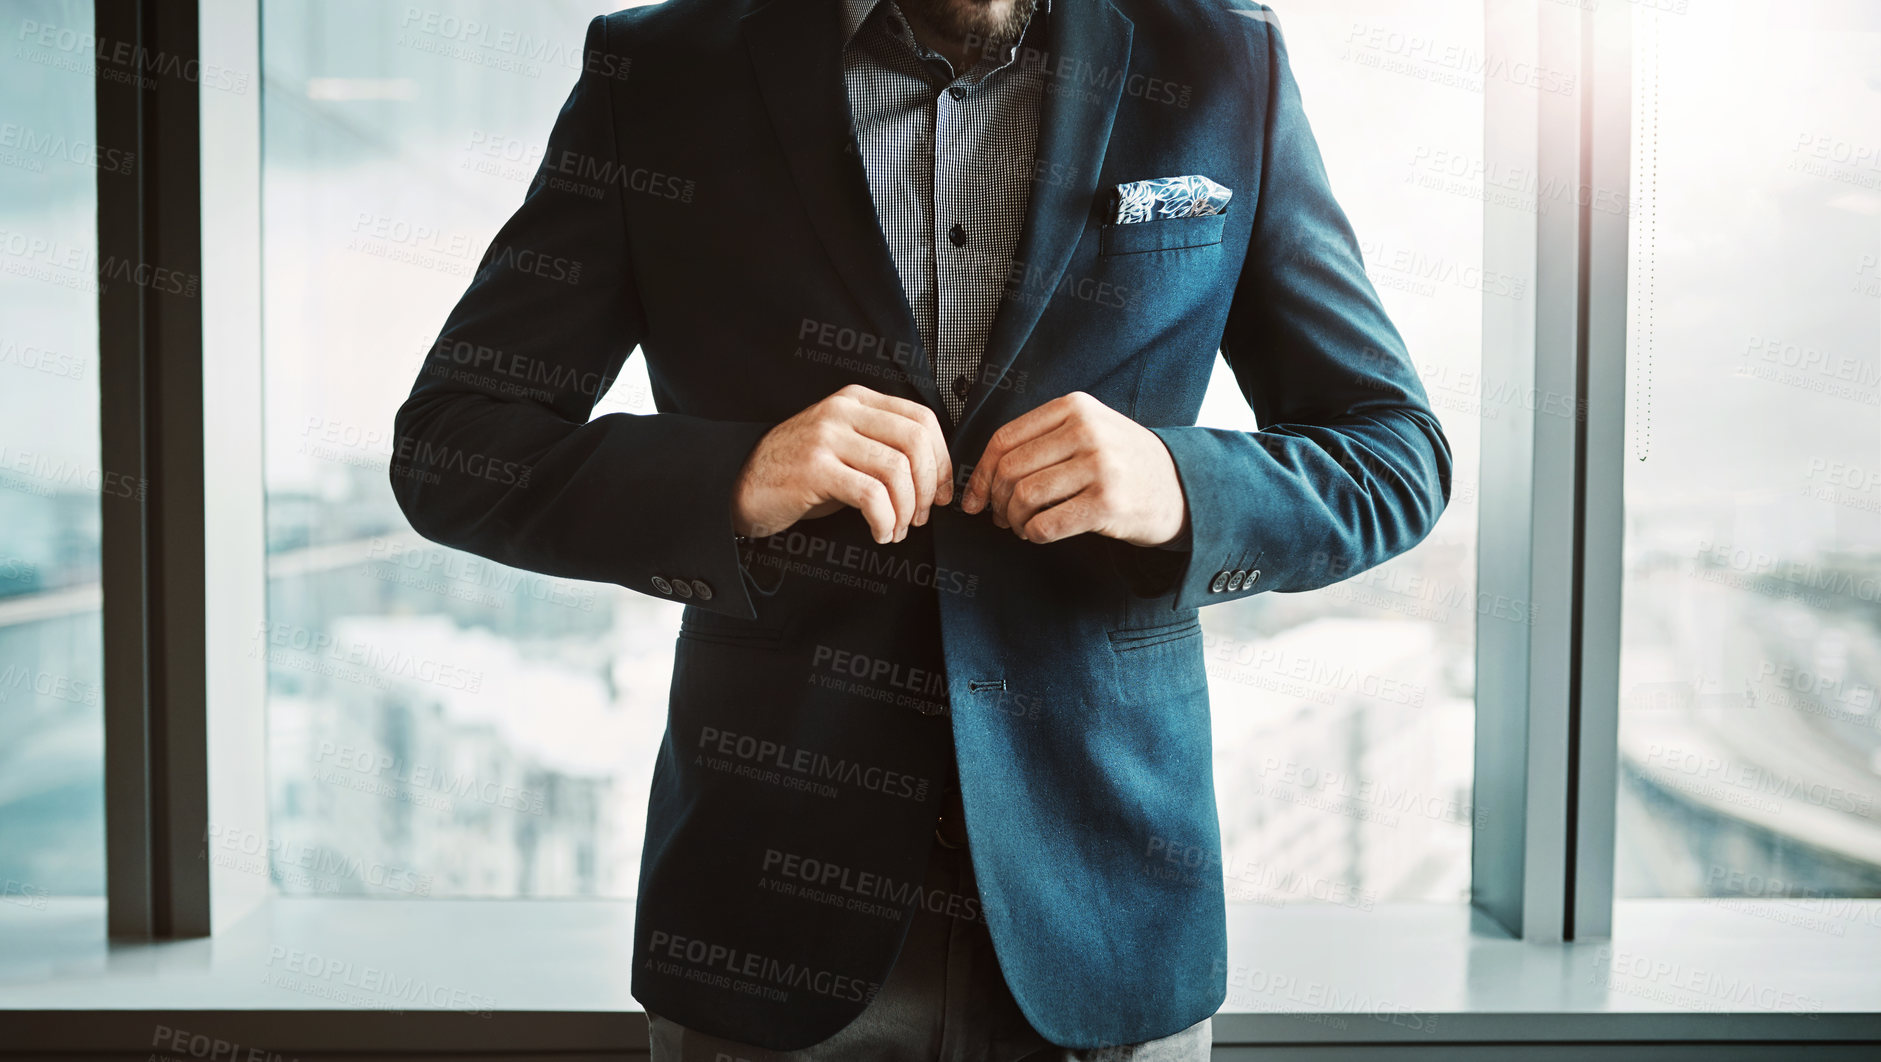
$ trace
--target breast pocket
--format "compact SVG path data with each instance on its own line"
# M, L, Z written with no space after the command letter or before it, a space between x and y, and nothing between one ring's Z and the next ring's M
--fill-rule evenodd
M1224 212L1209 215L1158 219L1125 224L1105 224L1100 231L1100 257L1105 257L1197 247L1219 244L1223 238L1226 216Z

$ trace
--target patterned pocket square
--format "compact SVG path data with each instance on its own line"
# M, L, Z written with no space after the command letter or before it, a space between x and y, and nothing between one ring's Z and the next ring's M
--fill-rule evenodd
M1114 223L1120 225L1159 219L1204 216L1224 212L1232 194L1231 190L1204 176L1189 175L1138 181L1117 185L1114 191L1116 202Z

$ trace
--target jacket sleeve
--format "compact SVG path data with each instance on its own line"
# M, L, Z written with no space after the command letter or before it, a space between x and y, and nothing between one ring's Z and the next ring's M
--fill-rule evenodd
M1151 558L1175 585L1177 610L1242 598L1265 590L1302 591L1330 585L1406 551L1429 533L1450 498L1450 450L1403 343L1365 273L1356 237L1333 195L1271 12L1264 20L1249 20L1266 40L1267 109L1252 237L1223 335L1222 350L1262 429L1252 433L1194 426L1153 428L1173 457L1189 506L1191 551Z
M588 25L582 72L553 126L541 164L520 207L499 232L425 359L416 383L397 414L390 483L410 525L427 539L511 566L566 578L607 582L732 616L755 617L731 523L731 494L744 460L771 424L716 421L674 413L590 415L648 329L631 266L624 196L630 193L617 144L613 95L627 67L603 15Z

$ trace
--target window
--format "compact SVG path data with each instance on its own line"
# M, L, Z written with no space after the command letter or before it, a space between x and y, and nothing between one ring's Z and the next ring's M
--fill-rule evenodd
M1817 1L1772 8L1745 3L1637 5L1629 405L1616 894L1623 896L1801 897L1881 895L1881 372L1881 32L1881 16L1870 6Z
M98 287L96 178L132 173L136 157L95 143L91 57L71 41L92 29L91 4L42 0L12 7L7 63L0 64L0 93L8 117L0 126L0 384L0 902L40 907L48 896L104 894L102 665L99 580L101 496L126 485L100 468L97 373Z
M1202 610L1213 709L1216 777L1229 900L1272 904L1322 901L1363 909L1386 901L1467 900L1470 871L1478 424L1508 398L1485 390L1481 376L1482 299L1529 297L1525 277L1485 277L1483 266L1483 79L1498 68L1453 59L1483 56L1484 24L1480 5L1359 3L1277 5L1293 68L1338 200L1358 233L1368 274L1407 345L1456 458L1452 501L1434 532L1412 552L1334 586L1303 595L1266 594ZM1225 362L1219 362L1200 420L1206 425L1252 431L1258 427Z
M632 896L653 756L663 723L678 607L615 587L547 578L430 544L409 529L387 485L392 421L429 346L498 227L520 203L558 110L579 73L586 22L616 3L442 3L423 6L271 0L263 4L265 338L269 617L264 643L269 673L271 825L277 884L283 892L401 896ZM608 395L602 411L652 408L639 358Z

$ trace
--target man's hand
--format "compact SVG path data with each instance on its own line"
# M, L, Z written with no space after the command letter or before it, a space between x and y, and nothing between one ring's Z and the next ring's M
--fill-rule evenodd
M878 543L903 540L909 526L926 524L932 504L949 505L953 496L951 460L936 416L927 406L851 384L776 426L759 441L741 471L733 496L733 527L737 534L758 537L779 533L799 520L822 517L850 505L861 511Z
M1187 523L1187 503L1174 462L1166 446L1153 432L1083 392L1073 392L1043 405L1005 424L993 434L962 496L962 510L973 514L990 505L996 525L1011 528L1029 542L1046 543L1089 531L1141 546L1159 546L1177 538Z

